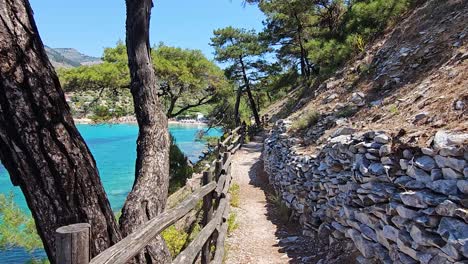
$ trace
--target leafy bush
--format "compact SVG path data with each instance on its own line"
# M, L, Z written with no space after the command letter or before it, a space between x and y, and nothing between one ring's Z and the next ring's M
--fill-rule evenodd
M229 216L227 220L228 226L228 234L230 234L239 227L239 225L236 221L237 215L235 212L230 212Z
M3 250L15 247L21 247L30 252L43 247L41 239L37 233L34 221L31 215L25 213L14 203L14 196L11 192L9 195L0 194L0 249Z
M301 131L311 126L316 124L318 121L320 116L319 113L318 113L314 111L310 111L303 114L303 116L298 119L292 124L291 129L294 131Z
M179 254L183 247L188 237L188 235L185 231L181 230L179 230L173 225L161 232L162 237L165 241L168 248L172 256L176 256Z
M230 195L231 193L231 198L230 202L231 206L235 207L239 207L240 205L240 187L237 183L233 183L230 187L229 190Z

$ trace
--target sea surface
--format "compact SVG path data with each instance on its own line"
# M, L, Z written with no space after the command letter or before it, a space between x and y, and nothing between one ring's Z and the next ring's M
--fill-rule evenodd
M119 211L123 205L124 201L132 186L134 178L135 163L136 155L136 140L138 132L138 126L129 124L104 124L102 125L77 125L78 129L88 145L96 161L102 181L112 207L113 211ZM207 130L203 125L184 124L182 125L170 125L169 129L177 144L188 158L193 162L198 161L199 157L206 146L204 142L196 141L196 136L199 130ZM0 193L6 194L13 192L15 196L15 202L24 212L29 212L24 197L19 188L12 185L7 172L4 167L0 163ZM5 251L0 251L0 263L24 263L31 258L30 254L21 249L16 248ZM221 135L221 131L216 129L210 129L207 135L212 136L217 136ZM41 249L32 254L37 258L42 258L46 255Z

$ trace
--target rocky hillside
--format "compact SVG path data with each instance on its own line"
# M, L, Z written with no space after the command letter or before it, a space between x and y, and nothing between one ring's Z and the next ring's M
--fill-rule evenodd
M101 61L99 58L86 55L81 53L75 49L71 48L52 48L45 46L46 51L49 58L52 64L56 68L63 67L68 68L73 67L77 67L83 65L88 65L100 63Z
M291 112L288 118L293 123L290 133L300 136L308 151L324 142L337 127L347 127L354 130L380 129L398 137L403 144L427 145L437 130L448 129L455 131L468 131L468 59L468 46L467 42L468 32L468 2L461 0L437 1L428 1L410 14L400 23L390 30L380 39L369 45L364 53L329 79L301 92L292 93L289 98L278 103L268 111L275 113L273 120L284 117L285 108Z
M317 234L332 251L333 245L344 242L362 255L354 259L348 259L346 263L468 263L468 59L468 0L428 0L373 44L359 57L327 80L302 91L298 89L269 109L274 125L265 142L263 157L265 170L268 174L270 183L301 225L305 234ZM324 259L316 263L335 263Z

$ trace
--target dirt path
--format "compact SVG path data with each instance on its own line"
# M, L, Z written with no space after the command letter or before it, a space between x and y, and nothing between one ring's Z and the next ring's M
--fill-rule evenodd
M269 188L267 176L263 170L263 163L260 158L263 144L256 142L249 142L234 157L232 171L234 182L240 186L239 208L233 207L232 211L237 215L236 220L238 227L227 239L228 250L226 263L231 264L271 264L294 263L308 263L311 248L309 239L301 235L301 231L297 223L292 225L287 223L288 214L271 202L271 192Z
M235 154L232 168L233 184L238 184L240 188L239 201L239 207L232 207L232 212L236 213L236 221L238 226L226 240L227 250L226 264L257 264L312 263L328 264L345 263L356 263L350 260L355 258L353 251L348 249L346 244L335 243L331 246L328 245L328 239L322 242L317 235L309 236L304 236L298 221L288 221L289 211L272 200L272 193L267 176L263 170L263 163L260 158L263 144L256 142L250 142Z
M279 252L278 240L275 234L277 230L277 226L267 219L267 202L265 193L260 186L265 184L257 175L257 170L261 169L259 159L262 147L261 143L251 142L243 147L234 157L232 171L234 182L240 186L240 207L231 209L237 214L236 220L239 226L226 241L229 247L227 259L226 263L256 263L260 264L281 263L288 263L287 259L283 258L283 254Z

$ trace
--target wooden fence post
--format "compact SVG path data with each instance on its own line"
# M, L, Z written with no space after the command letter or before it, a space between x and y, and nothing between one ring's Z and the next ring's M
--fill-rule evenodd
M215 174L214 178L217 182L218 181L220 176L221 176L221 172L223 164L221 160L221 158L219 159L215 162L215 167L214 174Z
M225 162L228 161L230 159L231 153L229 152L225 152L223 156L223 164L227 163ZM229 164L228 170L224 173L227 175L229 175L230 171L231 164L230 166ZM231 163L233 162L231 161L230 161Z
M90 224L86 223L79 223L61 227L56 230L55 240L56 250L56 263L61 264L88 264L90 260L90 253L89 249L90 237Z
M211 221L213 214L213 193L211 193L206 195L203 199L203 226L205 226ZM201 262L202 264L206 264L210 263L211 254L210 253L211 239L208 239L204 245L203 245L201 258ZM203 184L205 185L213 181L213 175L210 171L206 171L204 172L203 173Z

